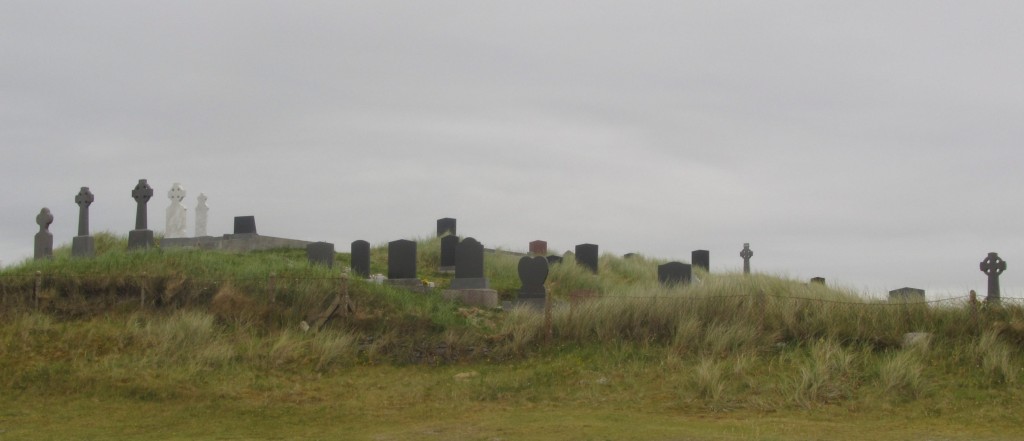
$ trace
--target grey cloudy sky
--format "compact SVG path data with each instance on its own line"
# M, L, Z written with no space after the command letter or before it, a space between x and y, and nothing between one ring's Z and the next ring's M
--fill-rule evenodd
M91 228L125 234L135 225L131 187L143 177L157 190L150 207L150 228L162 232L167 191L175 181L187 188L190 211L199 192L209 195L211 234L230 233L233 215L254 215L262 235L331 241L344 251L352 240L384 241L430 235L437 217L457 217L460 233L489 245L524 250L528 241L541 238L560 251L588 241L606 251L687 260L692 249L710 249L714 271L739 270L742 242L752 243L754 269L801 278L818 277L874 293L909 285L943 297L986 287L977 263L994 250L1010 264L1002 282L1007 293L1024 297L1024 235L1020 229L1024 117L1024 3L1013 1L795 1L486 2L4 1L0 3L0 134L3 208L0 212L0 259L6 265L31 256L35 216L43 205L53 210L55 240L65 244L76 233L78 188L88 185L95 195Z

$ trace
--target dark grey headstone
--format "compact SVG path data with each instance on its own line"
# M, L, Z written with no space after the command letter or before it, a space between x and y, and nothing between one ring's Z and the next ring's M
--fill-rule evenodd
M925 301L925 291L926 290L908 287L898 289L889 291L889 301L903 301L907 302L914 301Z
M658 276L659 282L663 285L669 286L677 284L689 284L692 276L692 270L691 265L678 262L670 262L658 266Z
M558 264L562 263L563 259L563 257L555 255L550 255L545 258L548 262L549 266L554 264Z
M576 263L590 269L594 274L598 273L598 261L599 257L598 252L598 245L592 244L580 244L575 247L575 259Z
M623 258L628 259L633 258L637 256L637 253L627 253L623 255Z
M34 260L51 259L53 256L53 236L48 230L54 219L49 209L44 207L36 217L36 222L40 229L34 236Z
M437 236L440 237L446 234L455 235L457 234L456 229L456 219L452 218L442 218L437 220Z
M416 268L417 262L417 243L409 240L397 240L389 243L388 248L388 279L417 279L417 274Z
M980 264L980 270L988 276L988 288L986 301L999 302L1001 297L999 281L999 276L1006 270L1007 266L1006 262L998 256L997 252L990 252L984 260Z
M815 283L823 285L827 284L825 278L821 277L815 277L811 279L811 283Z
M137 203L137 209L135 229L129 232L128 243L128 249L142 249L154 246L154 236L153 231L148 229L147 203L154 194L153 188L148 185L147 179L140 179L136 186L133 188L132 197Z
M456 250L455 269L455 276L451 284L451 289L484 289L488 288L488 282L484 275L484 260L483 245L472 237L468 237L459 242Z
M744 243L744 247L741 251L740 256L743 260L743 270L744 274L750 274L750 258L753 257L753 253L749 246L749 243Z
M521 283L521 288L519 292L519 298L535 298L539 297L543 298L546 294L546 290L544 284L549 273L548 262L546 258L542 256L538 256L528 257L524 256L519 261L518 268L518 272Z
M90 191L88 187L81 187L80 192L76 195L75 200L80 209L79 216L78 235L72 239L72 257L93 257L95 254L95 242L93 237L89 235L89 207L94 201L94 196Z
M351 243L351 267L352 273L364 278L369 277L370 271L370 243L364 240L356 240Z
M254 216L235 216L234 221L233 234L258 234L257 231Z
M543 256L547 254L547 242L542 240L534 240L529 243L529 253L536 256Z
M447 235L441 238L440 249L440 267L444 269L454 268L456 264L456 253L459 242L459 237L452 235Z
M696 268L702 268L705 272L709 272L710 265L709 262L709 250L695 250L691 252L691 265Z
M335 253L335 248L333 243L323 242L316 242L306 245L307 258L310 264L315 264L327 266L329 268L333 268Z

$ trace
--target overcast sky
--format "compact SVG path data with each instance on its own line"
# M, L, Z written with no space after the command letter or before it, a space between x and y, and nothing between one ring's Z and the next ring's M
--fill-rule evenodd
M0 260L6 266L30 257L39 208L50 207L56 243L68 243L78 230L74 197L83 185L95 194L90 227L125 234L134 227L133 186L144 177L157 192L149 206L150 229L163 232L168 190L175 181L186 187L190 234L196 195L209 196L211 235L230 233L234 216L254 215L261 235L333 242L341 252L356 238L376 243L432 235L437 218L457 217L459 235L475 237L486 246L525 250L529 241L542 238L559 251L594 242L603 253L639 252L653 257L688 260L692 249L709 249L713 271L739 271L742 243L751 242L753 270L806 279L814 276L874 294L909 285L929 290L929 298L958 295L987 286L977 264L993 250L1010 266L1002 278L1004 294L1024 297L1024 208L1020 202L1024 166L1024 3L1017 1L818 1L482 2L24 1L0 0L0 174L3 185L0 215Z

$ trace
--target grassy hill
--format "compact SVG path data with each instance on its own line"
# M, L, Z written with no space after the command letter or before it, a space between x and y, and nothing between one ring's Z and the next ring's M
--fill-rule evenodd
M0 272L0 439L194 439L201 438L363 439L861 439L873 433L884 438L1011 439L1023 437L1024 309L1014 305L971 305L963 300L929 303L889 303L826 287L762 274L696 274L700 283L666 288L657 283L655 259L603 256L596 276L569 262L553 266L547 282L553 305L550 316L523 307L506 312L472 308L441 300L437 293L420 294L341 276L350 256L339 252L334 270L307 264L304 251L284 250L238 254L191 250L155 250L127 253L125 239L101 233L96 259L71 259L67 248L58 249L53 261L26 262ZM518 257L500 252L485 256L485 273L504 299L515 299ZM451 277L438 271L439 240L419 240L419 277L442 289ZM354 311L331 320L322 332L302 331L341 292L352 300ZM372 272L386 273L386 246L372 249ZM915 344L904 344L905 333L928 333Z

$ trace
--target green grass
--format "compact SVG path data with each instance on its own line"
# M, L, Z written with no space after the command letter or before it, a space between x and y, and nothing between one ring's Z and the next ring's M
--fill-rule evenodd
M342 281L342 271L308 265L303 251L281 250L244 254L160 249L127 253L124 238L99 234L96 259L72 259L63 247L52 261L28 262L0 271L0 439L751 439L1012 439L1024 437L1021 403L1024 399L1024 311L1017 305L989 305L973 310L965 303L891 304L844 291L763 274L696 274L702 283L664 288L656 280L657 259L603 257L596 276L569 261L553 266L547 283L553 304L549 329L543 313L520 307L506 313L470 308L441 300L436 293L420 294L360 280ZM501 252L485 255L485 273L504 298L513 299L518 288L517 256ZM333 320L323 332L303 332L299 322L310 322L341 291L355 303L355 312ZM452 275L437 272L439 239L419 239L419 277L446 287ZM372 271L386 273L386 246L372 249ZM901 342L906 332L929 332L932 338L906 349ZM335 264L344 267L349 256L339 252ZM36 272L42 300L35 308Z

